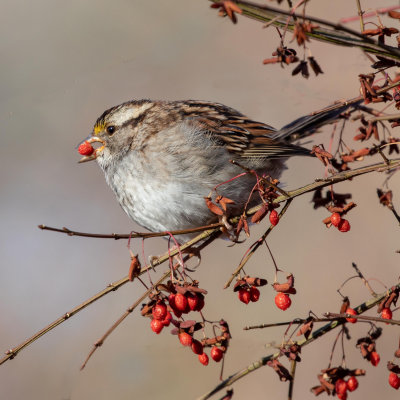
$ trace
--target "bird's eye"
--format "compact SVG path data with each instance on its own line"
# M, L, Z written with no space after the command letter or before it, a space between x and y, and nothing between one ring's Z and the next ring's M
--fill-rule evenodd
M116 130L115 126L111 126L113 125L109 126L106 129L107 132L110 136L114 134Z

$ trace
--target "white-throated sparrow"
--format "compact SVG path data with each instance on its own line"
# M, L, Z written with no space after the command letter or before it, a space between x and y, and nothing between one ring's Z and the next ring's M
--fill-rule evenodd
M244 171L238 166L231 163L232 159L262 175L266 174L274 178L279 178L287 157L299 155L310 155L310 150L291 144L294 135L298 138L314 130L328 119L336 118L341 110L312 117L303 117L278 131L268 125L250 119L233 109L217 103L201 101L166 101L134 100L109 109L99 117L88 142L101 142L102 146L80 161L96 160L104 172L107 183L114 192L120 204L129 217L142 226L152 231L172 231L202 226L215 221L215 217L206 206L204 198L217 185L227 181ZM248 174L220 186L217 191L235 202L230 208L231 213L241 212L255 183L254 175ZM189 239L188 235L180 236L180 240Z

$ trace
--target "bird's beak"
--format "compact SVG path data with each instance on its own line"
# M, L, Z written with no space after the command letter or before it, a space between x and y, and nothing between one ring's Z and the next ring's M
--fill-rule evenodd
M79 163L83 163L89 161L95 160L102 151L104 150L105 146L105 142L101 139L95 136L89 136L89 137L83 140L80 144L84 143L82 142L87 142L91 144L95 142L98 142L102 144L102 146L98 148L94 149L93 153L89 155L82 157L79 161Z

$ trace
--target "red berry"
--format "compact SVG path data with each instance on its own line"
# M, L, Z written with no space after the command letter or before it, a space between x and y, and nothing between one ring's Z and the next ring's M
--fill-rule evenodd
M204 353L199 355L198 354L198 358L201 363L206 366L208 365L209 361L209 359L206 353Z
M341 220L338 225L338 228L340 232L348 232L350 229L350 225L349 221L345 219L341 219Z
M94 148L92 146L89 142L85 141L86 142L81 143L78 148L78 152L82 155L86 156L90 155L94 152Z
M246 304L248 304L250 301L250 293L247 289L243 288L241 288L238 293L238 297L240 301Z
M284 293L278 293L275 297L275 303L278 308L284 311L289 308L291 304L291 301L290 296Z
M177 318L180 318L182 315L182 311L175 309L173 309L173 312Z
M371 363L373 366L377 366L379 364L380 360L380 358L379 353L378 353L374 351L370 354L370 359Z
M191 346L193 341L192 336L185 332L181 332L178 336L180 341L183 346Z
M381 318L391 320L392 318L392 311L388 308L384 308L381 313Z
M196 311L197 307L198 307L199 299L196 294L194 294L190 293L189 295L188 293L187 299L188 305L190 310L192 311Z
M278 224L279 220L279 216L276 210L272 210L269 216L269 218L271 225L276 226Z
M254 286L253 285L250 289L250 300L253 302L257 302L259 300L260 296L260 291Z
M152 319L150 325L152 330L157 334L159 334L162 330L164 326L162 321L156 319Z
M167 310L167 314L166 316L162 321L163 325L168 327L169 326L171 321L172 321L172 316L170 312L168 311Z
M199 355L203 354L203 346L199 340L193 339L192 342L191 346L192 350L194 353Z
M351 376L348 380L347 383L347 387L350 392L351 392L357 389L358 387L358 381L355 376Z
M347 389L348 389L347 384L347 382L342 379L338 379L335 384L335 389L337 394L342 394L346 393Z
M356 311L355 310L351 308L347 308L346 312L344 313L354 315L358 315ZM346 318L347 321L351 323L356 323L357 321L357 319L355 318Z
M171 307L174 313L177 318L180 318L182 314L182 311L177 309L175 302L175 299L176 295L172 293L168 296L169 305L171 306Z
M397 390L400 386L400 379L398 375L396 373L392 372L391 372L389 376L389 382L390 386L391 386Z
M182 294L181 293L177 293L175 296L174 300L176 309L180 311L185 312L188 307L188 301L186 297Z
M337 395L338 399L342 400L346 400L347 398L347 392L342 392L344 393L337 393Z
M339 224L342 218L341 217L339 213L336 212L331 215L331 222L333 226L338 227Z
M197 293L198 303L197 301L197 306L195 310L195 311L199 311L198 312L202 310L205 304L204 297L204 295L200 293Z
M174 309L176 308L175 303L175 294L171 293L168 297L168 300L169 304L173 310Z
M165 304L163 303L159 303L155 305L152 310L152 314L154 319L161 320L161 321L165 319L167 315L167 308Z
M215 362L219 362L223 357L224 352L218 347L214 346L211 349L211 354L210 352L211 357Z

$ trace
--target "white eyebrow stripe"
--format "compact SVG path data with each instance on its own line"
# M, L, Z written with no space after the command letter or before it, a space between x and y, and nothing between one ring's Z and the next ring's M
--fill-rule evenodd
M147 110L153 106L153 104L151 103L145 103L139 106L132 107L132 105L128 105L123 108L123 113L122 110L118 110L111 118L110 122L119 126L130 120L135 119L137 118Z

